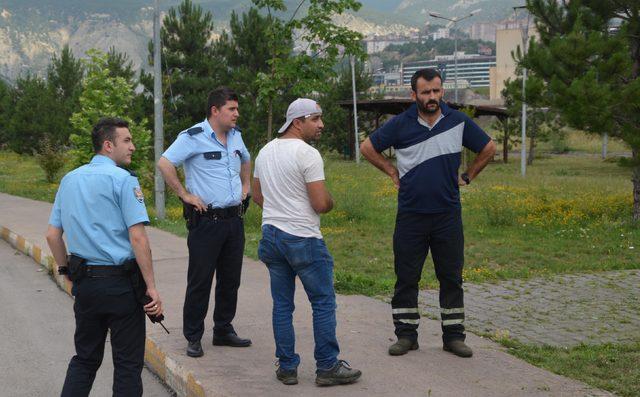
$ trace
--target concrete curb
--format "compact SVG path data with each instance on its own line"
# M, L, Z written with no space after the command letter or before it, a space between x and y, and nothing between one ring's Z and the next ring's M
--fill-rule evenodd
M158 344L151 338L147 335L145 345L145 365L155 374L180 397L202 397L206 396L203 388L200 382L196 380L192 373L179 364L160 348ZM27 240L22 236L1 225L0 226L0 236L13 247L31 258L48 272L54 282L71 297L71 283L64 276L60 276L54 273L56 263L54 258L45 251L39 246Z

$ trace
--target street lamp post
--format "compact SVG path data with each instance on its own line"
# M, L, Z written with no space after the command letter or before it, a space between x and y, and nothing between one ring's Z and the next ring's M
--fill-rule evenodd
M457 23L463 20L471 17L478 13L482 9L477 9L462 17L457 17L451 18L445 17L438 13L434 12L430 12L429 15L432 17L441 19L449 21L447 27L452 26L455 31ZM454 102L457 103L459 102L458 95L458 68L457 64L458 58L458 52L457 48L458 36L454 32Z
M521 148L521 172L522 178L526 176L527 159L526 158L527 151L526 150L526 139L527 117L526 90L527 68L522 68L522 106L521 125L522 123L521 136L522 143ZM526 26L522 27L522 44L523 56L526 55L528 40L528 27L530 14L527 14ZM526 6L513 7L514 11L514 18L517 25L517 11L521 9L526 9Z

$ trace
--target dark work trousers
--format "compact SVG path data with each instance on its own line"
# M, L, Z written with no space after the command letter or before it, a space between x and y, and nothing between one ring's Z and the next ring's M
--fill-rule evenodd
M444 342L457 339L464 340L464 313L462 279L462 272L464 260L464 240L461 213L459 209L451 212L432 214L406 213L397 214L393 243L394 249L396 281L394 295L392 301L392 310L396 336L416 340L420 316L418 308L418 286L426 257L430 248L435 268L435 272L440 284L439 298Z
M102 363L107 332L109 329L114 367L113 384L113 396L142 396L143 390L141 375L144 361L145 341L145 317L142 305L137 302L129 279L125 277L106 277L104 278L84 278L74 285L75 300L74 307L76 322L76 328L74 337L76 353L69 364L61 396L66 397L83 397L89 395L98 369Z
M188 236L189 262L186 293L183 311L183 332L186 339L192 342L201 340L204 331L204 322L208 309L214 273L216 276L214 320L214 334L220 336L235 332L231 323L236 313L237 299L237 294L240 283L245 238L242 218L238 217L216 220L205 217L200 217L197 223L189 231Z

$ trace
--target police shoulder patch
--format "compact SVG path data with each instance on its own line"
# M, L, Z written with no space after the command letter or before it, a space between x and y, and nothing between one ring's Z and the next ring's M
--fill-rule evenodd
M185 131L191 136L193 136L203 132L203 128L201 127L193 127Z
M134 196L138 202L143 203L144 201L144 196L142 191L140 187L138 186L137 186L133 188L133 192Z

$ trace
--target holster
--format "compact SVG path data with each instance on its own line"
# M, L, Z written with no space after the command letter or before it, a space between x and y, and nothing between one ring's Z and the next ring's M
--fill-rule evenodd
M86 276L86 268L85 264L87 260L81 257L77 256L73 254L69 254L67 258L68 264L67 263L68 269L68 276L71 281L75 282L79 281Z
M186 222L186 226L188 230L190 230L196 227L198 222L198 217L194 206L183 201L183 216Z
M139 303L144 304L144 298L146 294L147 287L139 267L135 258L132 258L123 263L124 269L130 281L134 291L135 296Z

